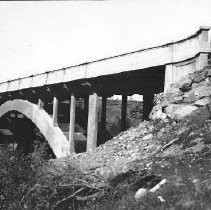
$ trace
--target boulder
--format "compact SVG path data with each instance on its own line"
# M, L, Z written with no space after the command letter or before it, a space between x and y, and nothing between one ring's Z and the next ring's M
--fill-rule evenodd
M168 106L173 103L178 103L182 102L183 98L183 95L176 95L175 93L171 93L173 94L167 96L160 104L161 107L165 107Z
M170 105L170 106L166 108L166 112L170 117L171 118L175 120L180 120L186 116L190 114L194 111L197 110L197 107L193 105L179 104L181 105Z
M194 102L195 105L198 106L204 106L210 103L211 101L211 99L209 97L205 97L205 98L200 99Z
M136 191L135 198L137 201L144 197L147 193L147 189L145 188L140 188L137 192Z
M206 71L206 76L211 77L211 69L209 68L207 68Z
M200 83L192 83L192 89L196 88L201 85L198 84Z
M167 118L167 114L163 113L162 110L163 109L161 109L157 110L155 112L155 110L151 112L150 117L149 115L150 119L154 120L157 119L162 119L163 120Z
M211 96L211 86L207 86L203 85L205 86L200 86L195 89L194 90L194 95L197 96L195 97L199 99L204 97Z
M164 108L168 106L173 103L180 103L182 102L184 93L178 89L176 88L171 90L174 92L172 92L166 93L158 105L159 109L164 107Z
M194 92L194 89L184 94L184 102L191 103L192 103L198 99Z
M205 79L206 75L206 71L200 71L202 72L198 72L193 76L192 80L194 83L198 83Z
M194 82L188 77L183 77L183 78L179 80L178 85L179 83L179 89L184 92L185 92L191 89L192 82Z
M152 138L154 136L151 134L149 134L145 136L142 138L142 141L148 140Z
M166 111L166 114L170 116L176 111L179 109L180 109L186 105L182 104L171 104L171 105L167 107L165 111Z

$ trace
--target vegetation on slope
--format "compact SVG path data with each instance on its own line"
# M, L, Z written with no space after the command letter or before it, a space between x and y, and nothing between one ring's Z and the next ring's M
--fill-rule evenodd
M153 110L153 121L143 122L136 127L121 133L89 153L75 154L69 157L46 162L45 146L35 146L35 151L26 157L16 151L2 150L0 154L0 205L1 209L111 209L116 210L131 209L211 209L211 102L211 67L190 75L172 87L174 91L161 96L161 101ZM140 187L145 189L146 195L135 201L134 195ZM164 179L168 181L163 186L154 192L149 191Z
M198 110L182 120L183 121L176 122L169 119L151 122L144 122L139 126L126 131L97 149L94 153L81 154L67 160L45 161L45 150L43 145L36 146L35 151L28 156L24 156L19 152L1 148L0 159L0 182L1 186L0 191L0 203L1 209L115 209L210 209L211 203L211 179L210 175L211 169L210 159L211 155L211 123L209 111L205 107ZM149 193L139 201L134 200L135 193L141 186L149 189L154 186L157 182L163 178L167 179L167 184L154 193ZM131 155L127 156L126 152L131 152L138 155L131 159ZM115 149L105 157L106 151L110 151L112 144ZM143 148L138 151L135 149L139 146ZM147 141L149 146L142 144ZM117 163L120 167L113 167ZM128 149L122 149L126 145ZM94 156L95 161L90 157ZM85 157L88 161L83 161ZM128 162L124 162L127 158Z

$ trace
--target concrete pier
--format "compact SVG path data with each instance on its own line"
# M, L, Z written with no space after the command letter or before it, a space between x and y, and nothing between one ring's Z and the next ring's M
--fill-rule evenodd
M101 127L102 129L106 129L106 110L107 98L108 97L104 96L102 98L102 104L101 119Z
M53 124L54 126L58 126L58 100L55 96L53 99Z
M90 151L97 147L97 140L98 124L98 120L99 102L99 97L96 92L93 92L89 97L89 107L88 120L87 137L87 151Z
M123 94L122 97L122 101L121 116L121 130L124 131L126 130L127 116L127 95Z
M39 109L43 109L44 107L44 102L40 99L38 99L38 107Z
M70 149L70 153L76 152L75 151L74 143L74 139L75 123L75 115L76 103L76 99L73 93L71 94L70 109L70 117L69 132L69 137Z
M143 120L149 120L149 115L152 110L153 106L154 94L152 93L146 93L144 94L143 95Z

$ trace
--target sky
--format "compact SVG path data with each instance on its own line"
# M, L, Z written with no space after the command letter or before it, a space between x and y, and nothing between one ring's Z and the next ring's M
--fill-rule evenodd
M196 32L200 26L211 26L211 0L125 0L87 1L40 1L28 2L0 1L0 82L21 77L62 68L98 59L158 45L184 38Z

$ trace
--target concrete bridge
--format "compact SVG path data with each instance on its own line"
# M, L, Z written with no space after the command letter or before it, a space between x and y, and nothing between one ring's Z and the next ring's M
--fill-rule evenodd
M124 131L126 126L127 106L127 96L135 94L143 95L143 99L144 119L148 119L149 114L152 108L154 95L167 90L172 83L176 82L182 77L192 72L200 70L208 64L208 58L211 53L211 49L208 34L210 27L201 27L196 33L182 40L162 45L103 59L65 68L0 83L0 99L1 103L0 110L0 117L13 110L21 113L33 122L41 132L49 143L56 157L62 157L70 154L75 151L74 141L75 131L76 107L77 99L83 99L84 103L82 108L84 116L83 118L84 124L87 128L87 151L92 151L97 145L98 123L100 120L100 128L105 130L106 118L106 106L107 98L115 95L122 95L121 127ZM67 139L59 127L63 119L69 123L69 132ZM101 110L98 102L101 97Z

